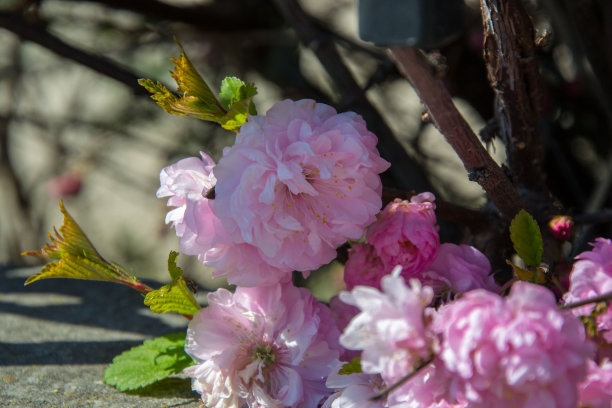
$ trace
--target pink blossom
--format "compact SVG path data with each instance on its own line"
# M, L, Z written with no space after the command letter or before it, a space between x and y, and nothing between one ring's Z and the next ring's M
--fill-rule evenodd
M490 264L485 255L472 246L446 243L441 244L434 260L423 274L423 283L432 286L437 295L449 292L456 293L462 293L471 290L481 288L491 291L497 291L499 288L490 274L491 270Z
M365 243L359 243L352 246L348 252L348 259L345 265L344 272L344 279L347 290L351 290L356 286L360 285L365 286L369 286L380 289L380 282L383 276L389 274L392 270L387 270L383 264L375 249L372 245Z
M192 388L200 394L205 405L210 408L239 407L259 408L268 407L294 407L315 408L330 392L325 385L327 375L337 363L340 349L338 342L339 333L328 309L317 301L306 289L294 287L290 284L277 284L250 288L238 287L234 294L224 289L220 289L208 295L208 307L201 309L189 324L185 350L196 361L196 365L187 368L184 372L192 378Z
M579 395L580 407L589 408L610 408L612 405L612 362L605 360L599 365L590 359L588 362L588 373L586 379L579 384Z
M188 255L197 255L200 262L207 266L215 269L212 276L216 277L227 275L228 283L250 286L280 282L289 280L291 276L291 269L273 267L264 261L258 248L247 243L234 244L213 211L214 201L205 198L206 192L215 186L216 180L212 171L215 166L214 160L201 151L201 159L194 157L184 159L163 169L160 175L160 187L157 192L157 197L169 197L167 205L178 207L168 212L165 223L172 223L179 238L179 243L182 252Z
M577 256L570 275L570 287L568 293L565 294L564 299L565 303L570 303L591 298L612 291L612 240L608 239L598 238L591 245L595 248L591 251L584 252ZM571 310L577 315L589 315L596 305L592 304L577 308Z
M434 195L430 193L422 193L412 197L410 201L397 199L387 205L380 214L378 221L369 227L367 235L367 242L373 245L388 272L398 265L402 266L403 274L407 279L411 277L418 277L433 261L440 245L435 213Z
M359 313L359 309L352 305L345 303L336 295L331 298L329 302L330 310L340 332L342 332L353 318ZM350 350L344 349L340 357L341 360L346 361L352 361L356 357L360 357L360 351L356 350Z
M440 358L444 361L445 369L454 375L452 388L468 400L471 407L560 407L575 408L578 400L577 384L586 376L586 359L593 349L587 341L582 323L570 313L558 310L554 296L549 290L541 286L525 282L518 282L513 285L510 295L504 299L493 293L480 289L468 292L460 299L445 305L439 314L435 325L443 337Z
M453 400L462 398L460 395L454 396L450 387L450 379L449 374L444 368L443 362L438 358L434 358L433 362L422 369L408 381L390 394L387 400L389 407L396 408L429 407L427 408L461 408L466 406L464 399L460 402ZM450 403L451 399L455 402Z
M362 373L346 374L340 375L338 373L345 363L341 362L331 371L326 383L327 387L334 390L334 393L327 399L321 408L386 408L388 406L384 400L376 401L371 401L370 397L386 388L385 384L382 378L379 374L368 374Z
M361 311L347 326L340 338L340 342L346 349L362 349L361 364L364 373L373 374L380 373L387 383L391 383L412 371L419 362L430 357L436 346L433 335L428 329L425 308L432 300L433 292L430 287L422 287L417 279L410 280L408 287L399 275L399 266L392 275L385 276L381 281L382 292L372 287L357 286L350 292L342 292L339 297L344 302L358 307Z
M196 241L196 232L186 224L185 215L189 202L190 212L187 219L199 218L203 220L209 220L214 217L208 203L210 202L204 198L205 193L215 185L216 180L211 170L215 165L214 161L204 152L200 152L202 158L192 157L183 159L176 163L163 169L160 174L160 187L157 191L157 198L168 197L167 205L177 207L167 213L165 221L172 224L175 229L177 236L181 237L181 251L194 256L206 248L198 248Z
M380 157L376 149L377 137L367 130L363 119L353 112L337 114L332 107L309 100L294 101L286 100L274 105L265 116L252 116L242 127L234 145L226 149L214 172L218 180L214 210L234 242L255 245L267 263L276 268L304 271L313 270L335 258L337 247L348 239L357 239L363 235L365 227L373 222L382 205L380 173L390 166Z

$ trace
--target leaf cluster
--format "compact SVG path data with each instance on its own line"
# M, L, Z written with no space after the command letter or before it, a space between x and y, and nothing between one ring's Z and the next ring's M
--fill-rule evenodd
M256 87L252 84L248 84L235 77L227 77L222 82L218 100L208 85L197 71L187 56L182 46L177 42L181 51L179 58L170 58L175 65L171 75L176 82L178 87L176 93L171 92L162 83L153 81L149 79L140 79L139 84L149 91L159 106L169 113L173 114L190 116L220 124L225 129L237 132L248 119L248 115L258 114L252 99L257 93Z

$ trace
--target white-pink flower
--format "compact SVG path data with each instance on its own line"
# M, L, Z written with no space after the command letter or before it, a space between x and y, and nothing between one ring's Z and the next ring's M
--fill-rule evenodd
M397 199L387 205L380 214L377 221L369 227L367 234L367 242L375 247L376 252L381 259L388 272L398 265L402 265L402 274L407 279L414 277L421 278L420 273L424 271L433 261L440 245L435 213L434 194L426 192L413 196L410 201Z
M432 286L436 294L439 295L450 292L457 294L480 288L496 292L499 288L490 274L491 270L490 262L485 255L472 246L464 245L457 245L449 243L445 243L440 245L434 260L423 274L422 283Z
M362 236L366 227L373 222L382 205L380 173L389 167L376 150L377 137L368 131L362 118L353 112L337 114L332 107L309 100L294 101L286 100L274 105L265 116L252 116L242 127L234 145L226 150L214 171L217 181L214 210L234 242L254 245L260 250L266 262L277 268L304 271L313 270L330 261L336 256L336 248L348 239L357 239Z
M188 255L197 255L200 262L207 266L215 269L212 276L217 277L226 275L229 283L250 286L280 282L289 280L291 276L291 269L274 267L263 260L260 251L254 246L244 243L237 244L232 241L218 218L213 212L214 200L206 199L205 194L215 186L216 180L212 171L215 166L214 160L201 151L201 158L193 157L184 159L163 169L160 174L160 187L157 192L157 197L169 197L167 205L178 207L168 212L165 223L172 223L179 238L179 244L182 252Z
M187 368L184 372L192 378L192 388L201 394L203 403L210 408L234 407L238 408L291 407L315 408L331 391L325 385L327 375L337 363L340 350L338 339L339 332L328 308L318 302L306 289L294 287L290 284L277 284L250 288L238 287L234 294L224 289L220 289L208 295L209 305L198 312L189 324L185 350L196 361L196 365Z
M565 294L564 299L565 303L570 303L591 298L612 291L612 239L597 238L591 245L594 247L592 251L583 252L577 256L570 275L570 286L569 291ZM590 314L596 304L591 304L578 308L572 309L577 316Z
M579 400L581 408L608 408L612 407L612 362L608 360L604 360L600 365L590 359L588 362L588 373L586 379L579 384Z
M200 152L202 158L192 157L183 159L176 163L163 169L160 174L160 187L157 191L157 198L168 197L167 206L177 207L167 213L165 221L172 224L178 237L183 237L187 232L187 236L183 243L186 247L181 249L187 253L192 252L192 246L190 242L193 238L194 232L185 224L185 214L188 202L201 202L207 204L208 200L204 198L205 193L216 184L216 180L212 172L215 163L206 153ZM212 213L207 205L201 209L204 213L201 218L207 218L207 213Z
M357 286L350 292L342 292L339 297L344 302L358 307L361 311L347 326L340 338L340 344L349 349L362 350L361 365L364 373L373 374L380 373L385 381L390 384L409 373L422 361L431 357L436 347L435 338L429 327L425 308L432 301L433 293L431 287L422 287L417 279L410 280L408 287L399 275L399 266L392 275L385 276L381 281L382 292L372 287Z
M440 357L448 371L454 375L451 388L455 389L469 401L471 407L541 407L576 408L578 400L577 384L585 378L587 357L592 353L591 344L587 341L582 323L570 313L558 310L554 294L544 287L526 282L517 282L513 286L508 297L504 299L493 293L480 289L468 292L461 298L445 305L438 315L435 326L442 336Z

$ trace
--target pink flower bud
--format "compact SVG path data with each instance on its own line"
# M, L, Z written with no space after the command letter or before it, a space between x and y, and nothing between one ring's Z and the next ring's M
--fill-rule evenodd
M566 241L571 237L573 230L573 221L571 217L567 216L554 216L549 222L549 227L552 234L555 238L561 241Z

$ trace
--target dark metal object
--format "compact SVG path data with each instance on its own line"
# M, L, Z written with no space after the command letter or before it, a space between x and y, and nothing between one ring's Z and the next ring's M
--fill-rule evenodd
M397 45L414 46L426 49L440 47L461 33L463 22L464 0L359 0L359 34L362 40L371 42L383 46Z

